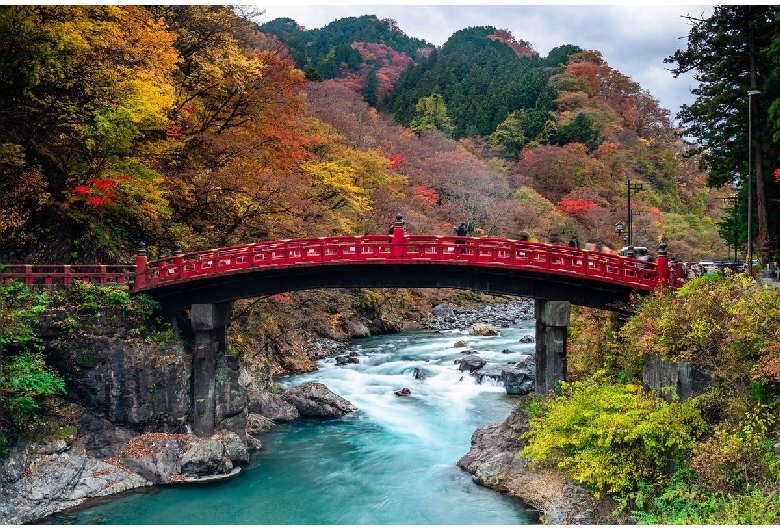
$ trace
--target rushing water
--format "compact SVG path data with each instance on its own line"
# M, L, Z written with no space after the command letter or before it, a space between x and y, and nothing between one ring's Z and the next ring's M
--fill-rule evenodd
M352 348L359 353L359 363L337 366L332 358L320 363L320 371L279 380L284 387L316 380L354 404L360 410L340 419L286 423L262 438L264 447L233 480L205 485L173 485L131 493L56 516L47 522L57 524L303 524L358 525L411 524L507 525L536 523L537 514L515 499L474 484L469 475L455 464L469 450L471 434L480 426L504 421L518 399L507 395L501 384L488 381L479 385L470 375L460 373L456 363L465 348L454 348L454 342L463 339L486 360L501 363L533 354L533 344L519 343L519 338L533 331L531 322L525 327L502 330L500 337L472 337L463 332L442 333L419 331L369 338L354 342ZM398 397L392 392L404 387L411 389L411 396ZM414 379L414 368L424 370L426 379Z

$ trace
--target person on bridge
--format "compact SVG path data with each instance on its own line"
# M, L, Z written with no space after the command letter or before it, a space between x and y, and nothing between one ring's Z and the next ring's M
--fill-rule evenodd
M461 223L460 225L456 227L454 225L454 228L456 236L466 236L467 234L467 227L466 223Z
M530 239L528 233L524 231L521 231L519 237L519 241L530 241Z
M572 235L572 236L569 242L569 246L575 248L579 249L580 245L578 239L576 235Z

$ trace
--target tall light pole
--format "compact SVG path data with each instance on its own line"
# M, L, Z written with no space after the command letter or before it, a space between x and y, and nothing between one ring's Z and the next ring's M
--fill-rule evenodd
M752 160L753 156L752 139L752 97L761 93L757 90L749 90L747 93L749 100L749 154L748 162L749 166L747 196L747 265L750 276L754 276L753 265L753 247L752 224Z
M628 220L627 242L627 246L632 246L632 221L631 198L631 191L639 191L643 189L643 184L633 184L632 186L630 179L627 182L627 198Z

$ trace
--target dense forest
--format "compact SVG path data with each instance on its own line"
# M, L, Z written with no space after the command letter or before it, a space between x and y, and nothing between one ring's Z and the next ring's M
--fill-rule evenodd
M756 252L765 265L778 257L780 226L780 149L780 30L777 6L719 6L709 20L692 19L688 46L667 59L676 74L697 71L696 103L682 108L679 128L658 101L629 77L611 68L599 52L563 42L544 58L505 28L471 27L457 32L440 48L404 34L394 21L367 15L309 31L288 18L261 23L225 6L19 6L0 7L0 263L130 263L141 240L153 259L180 244L187 251L265 239L386 232L389 221L401 211L411 232L451 234L454 222L473 222L475 235L517 238L523 231L539 241L576 234L591 249L613 251L624 245L614 223L627 221L627 181L643 186L631 196L634 244L654 249L663 240L674 259L724 258L735 243L746 257L748 192L753 191ZM642 522L778 522L780 462L771 443L777 420L777 297L738 274L727 278L704 277L678 293L658 293L627 321L584 310L575 316L571 369L580 381L564 387L561 396L528 405L536 422L527 450L529 458L553 462L598 494L613 495ZM645 397L636 383L643 354L651 351L666 358L697 361L715 374L714 391L686 404ZM2 407L19 388L5 375L18 359L44 373L28 335L41 299L4 287L0 320L9 331L0 338ZM266 301L257 311L301 302L297 294ZM748 190L748 128L752 131L754 188ZM578 410L602 422L584 430ZM48 378L41 394L60 391L57 380ZM739 505L748 519L727 518ZM618 423L623 416L638 418L634 426Z

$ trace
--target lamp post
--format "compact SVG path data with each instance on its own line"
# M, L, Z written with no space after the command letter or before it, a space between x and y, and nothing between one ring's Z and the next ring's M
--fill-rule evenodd
M628 246L632 246L632 221L631 198L631 191L639 191L643 189L643 184L631 184L630 178L627 182L627 199L628 221L628 231L627 238Z
M622 233L625 228L625 226L623 222L622 221L618 221L614 226L615 226L615 230L619 237L622 236Z
M747 265L750 276L754 276L753 265L753 256L752 217L752 158L753 153L752 144L752 97L761 93L757 90L749 90L747 93L749 101L749 122L748 126L749 142L748 173L747 206Z
M732 205L734 209L733 216L734 232L733 236L734 252L734 258L735 264L738 264L738 245L737 222L737 197L735 196L733 197L719 197L719 199ZM726 241L727 249L728 247L728 242Z

